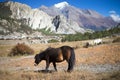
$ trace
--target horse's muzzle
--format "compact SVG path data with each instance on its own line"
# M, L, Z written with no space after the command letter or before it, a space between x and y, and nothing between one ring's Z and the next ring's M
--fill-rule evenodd
M37 66L36 62L34 65L35 66Z

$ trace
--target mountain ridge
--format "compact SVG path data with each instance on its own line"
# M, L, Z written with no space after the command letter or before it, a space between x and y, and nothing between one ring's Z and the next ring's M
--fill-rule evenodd
M112 27L117 24L116 22L109 18L105 17L97 12L93 10L87 9L80 9L75 7L68 4L68 5L61 9L57 8L53 6L51 7L49 7L43 6L47 8L45 9L42 7L38 8L41 10L47 13L48 15L53 16L59 15L63 15L68 19L72 20L78 23L80 27L81 26L85 28L96 30L101 30L105 29L109 27Z
M33 29L41 29L50 30L50 32L52 32L56 34L74 34L78 32L83 33L90 31L90 32L94 30L98 30L107 29L107 28L112 27L117 24L111 19L110 18L106 18L95 11L91 10L83 10L70 5L68 4L70 3L63 2L66 4L61 7L63 8L58 8L62 6L58 6L56 9L55 5L48 7L43 5L39 8L33 9L29 6L28 5L16 2L8 1L10 2L6 2L0 3L0 12L1 10L0 16L5 16L7 16L11 18L16 19L15 23L20 26L22 24L24 24L28 26ZM3 18L1 17L0 20L0 30L6 30L5 26L10 27L13 26L12 23L5 19L1 19ZM4 22L3 20L7 21L5 25L1 25L2 24L4 24ZM14 28L18 28L15 25L14 26ZM10 25L6 24L9 23ZM17 22L20 21L22 22ZM7 10L7 14L6 12Z

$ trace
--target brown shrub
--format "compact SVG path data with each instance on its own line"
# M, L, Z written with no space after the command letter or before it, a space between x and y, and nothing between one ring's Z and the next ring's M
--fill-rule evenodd
M112 41L114 42L112 43L119 42L120 42L120 37L118 37Z
M88 48L90 46L89 42L86 42L83 47L84 48Z
M10 54L9 52L9 56L24 55L29 55L34 54L34 50L28 46L23 43L20 44L19 42L15 47L12 48Z

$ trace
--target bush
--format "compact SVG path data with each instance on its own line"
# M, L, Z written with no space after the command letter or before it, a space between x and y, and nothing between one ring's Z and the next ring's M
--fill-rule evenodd
M110 36L116 34L120 34L120 27L118 26L116 27L114 27L108 30L98 31L92 32L94 33L89 33L87 32L83 34L79 33L66 35L65 36L62 40L62 42L69 41L76 41L87 40L91 39L102 38L108 36Z
M114 38L113 43L118 42L120 42L120 37L119 37L115 39Z
M52 43L59 42L59 41L55 39L52 39L48 41L48 43Z
M25 55L29 55L34 54L34 50L32 49L28 46L23 43L20 44L19 42L15 47L13 47L9 55L10 56Z

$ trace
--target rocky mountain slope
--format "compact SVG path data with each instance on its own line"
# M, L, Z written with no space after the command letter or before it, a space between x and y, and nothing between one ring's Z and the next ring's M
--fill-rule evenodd
M20 20L22 25L23 24L30 26L33 30L34 29L41 28L39 29L44 28L49 28L54 26L51 24L51 20L52 18L48 15L42 11L41 11L37 9L33 9L27 5L16 2L6 2L4 3L0 3L0 7L1 5L0 9L1 13L0 16L4 17L8 17L13 19ZM2 17L1 20L3 19ZM9 10L9 14L8 12ZM5 12L5 16L4 14Z
M35 29L41 29L50 30L52 32L60 34L73 34L77 32L79 32L84 33L86 30L82 28L77 24L75 23L77 22L71 21L69 20L68 22L67 20L64 16L60 15L59 18L60 25L59 23L58 25L57 18L56 20L57 14L56 17L52 17L50 16L46 13L41 10L37 9L33 9L27 5L16 2L6 2L4 3L0 3L0 12L1 10L0 16L2 16L0 23L1 29L2 30L4 29L6 31L5 27L8 26L10 29L11 25L13 28L15 28L19 25L16 26L11 24L15 23L14 22L10 23L9 21L2 17L8 17L13 19L16 20L15 22L19 24L20 27L21 24L28 25L30 28ZM10 25L6 24L9 23ZM10 32L9 29L8 32ZM12 29L11 33L13 31ZM58 26L55 25L57 24ZM5 22L7 23L4 23ZM2 25L3 24L5 25ZM57 29L59 30L56 30Z
M64 15L67 19L68 20L75 21L78 25L83 27L86 28L94 30L101 30L112 27L117 24L116 23L116 22L113 21L112 18L108 17L105 17L100 14L97 12L93 10L87 9L80 9L73 6L69 5L69 3L65 2L60 2L62 3L55 4L55 5L51 7L41 6L39 9L45 12L51 16L62 15Z
M105 17L92 10L85 10L79 9L75 7L70 5L66 2L59 3L54 5L55 6L50 7L42 6L38 9L33 9L29 6L28 5L16 2L8 1L10 2L1 2L0 5L0 33L11 33L16 31L17 32L21 32L21 33L25 32L26 33L30 33L33 29L37 30L40 29L44 29L44 30L59 34L74 34L77 32L84 33L88 31L96 30L100 30L105 29L111 27L112 27L117 24L111 19Z

